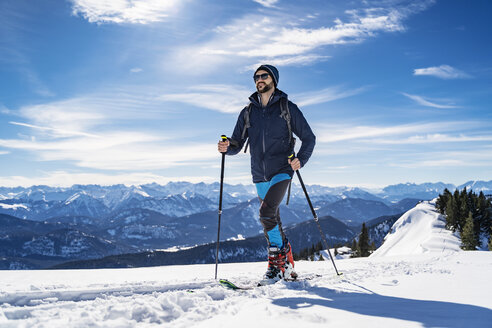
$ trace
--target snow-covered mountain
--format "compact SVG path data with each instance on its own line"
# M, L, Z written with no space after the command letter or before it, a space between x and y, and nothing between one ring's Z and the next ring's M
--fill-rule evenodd
M299 282L283 282L256 288L256 284L266 270L266 251L262 236L221 243L218 276L252 289L237 291L225 289L214 280L215 264L173 265L192 255L197 263L213 262L215 251L214 243L172 253L159 251L109 257L109 267L127 267L123 269L49 270L0 271L0 327L41 327L48 321L52 327L65 327L67 322L75 326L160 326L187 327L234 326L243 327L272 325L279 322L288 322L287 326L304 327L413 327L488 327L492 321L492 288L488 280L492 273L492 252L459 250L460 239L444 228L443 217L435 211L434 201L424 201L405 213L392 225L383 245L368 258L342 259L337 257L336 266L343 276L335 276L331 261L296 261ZM8 218L4 223L13 231L36 230L48 237L57 226L52 224ZM290 228L288 232L296 246L307 236L316 236L317 229L312 221L310 229L305 222ZM50 241L42 237L25 242L25 251L33 250L39 254L51 252ZM63 244L61 255L86 249L86 245L77 235L66 238L76 243ZM324 230L328 233L347 226L335 219L319 218ZM152 217L135 217L129 212L108 222L124 221L128 223L152 221ZM148 266L160 262L166 266L131 268L136 263L134 257L139 259L139 266ZM374 224L387 224L392 217L375 219ZM85 261L96 267L102 260ZM242 263L250 258L260 262ZM176 219L168 216L157 222ZM22 262L13 262L18 268L22 268ZM234 263L222 263L232 259Z
M471 327L486 328L492 321L492 288L489 281L492 274L492 252L474 251L438 252L448 241L441 238L432 238L434 251L407 255L420 247L421 238L403 240L404 232L421 231L427 218L432 217L432 207L425 203L406 215L395 228L394 237L386 241L406 252L399 251L397 256L384 255L361 258L336 260L337 269L344 275L336 276L331 261L297 261L296 266L299 282L282 282L262 287L254 287L266 269L266 259L258 262L218 264L218 277L228 279L237 284L252 288L239 291L227 290L214 280L215 264L173 265L156 267L92 270L50 270L0 271L0 327L44 327L48 322L50 327L74 326L79 327L167 327L258 327L279 325L290 327L403 327L407 328L438 327L456 328ZM149 259L158 256L158 252L148 254ZM239 259L245 253L233 253ZM401 249L399 243L406 244Z
M0 269L12 269L41 268L45 267L73 259L81 259L98 258L114 254L118 254L135 251L132 247L105 239L79 230L68 227L60 223L55 223L39 222L20 219L0 213Z
M446 188L452 192L456 189L461 190L465 187L469 190L473 190L478 193L481 191L485 194L492 194L492 181L469 181L464 184L457 186L440 182L436 183L427 183L419 184L409 183L393 185L383 188L381 192L377 193L378 196L390 202L396 202L406 198L410 198L422 200L430 200L438 196Z
M216 209L219 195L219 184L192 183L186 182L171 182L165 185L151 184L136 186L115 185L111 186L87 185L75 185L69 188L42 186L35 186L27 188L12 188L0 187L0 212L22 218L41 221L52 217L71 216L86 216L98 218L106 217L115 211L136 208L148 209L167 215L176 217L194 214ZM308 184L307 189L314 204L320 209L330 205L323 214L337 216L358 222L381 215L388 215L407 210L412 204L404 204L396 211L396 204L406 199L411 201L433 199L446 188L454 191L455 185L440 183L413 184L407 183L387 187L374 194L359 188L339 187L334 188ZM256 197L254 185L224 185L224 208L230 208ZM467 187L488 194L492 194L492 181L470 181L457 188ZM292 188L291 203L293 207L305 205L305 198L302 190L298 184L294 182ZM364 213L354 207L354 199L372 202L376 209L366 204ZM383 213L377 207L382 208L382 203L392 209Z
M402 216L400 215L392 215L388 216L382 216L371 220L366 223L366 226L368 230L369 236L369 240L374 243L376 247L380 247L382 244L386 235L390 232L391 228L396 221Z
M93 238L107 244L109 254L169 248L175 246L188 247L215 241L217 229L217 206L216 201L218 184L170 183L164 186L153 184L138 186L115 185L107 187L95 185L75 185L70 188L59 188L40 186L29 188L1 188L0 212L19 218L55 224L58 230L72 231L67 236L83 236L86 240ZM320 217L330 215L352 226L353 231L347 236L340 230L331 238L339 238L337 242L350 242L354 231L361 231L359 224L372 219L404 212L415 205L417 199L405 199L393 203L356 188L331 188L314 185L307 188ZM248 238L263 234L258 219L258 200L251 186L225 185L225 199L229 200L222 216L221 239ZM291 202L289 206L282 204L280 210L285 228L313 219L299 185L293 184ZM39 250L36 256L64 258L65 253L53 249L41 251L43 245L54 247L64 238L62 234L45 237L51 230L43 233L32 231L23 237L37 240L29 250ZM401 185L387 190L393 195L398 193L408 195L424 189L429 193L435 193L446 185L431 186ZM374 226L368 225L371 236L378 246L393 219L380 221ZM72 252L74 259L83 260L108 253L99 252ZM468 182L465 186L488 191L488 182ZM0 234L5 238L20 234L23 230L7 232L7 226L0 226ZM19 245L30 240L21 239L18 243L8 244L17 249L16 256L32 256L18 251ZM99 246L97 242L87 243L96 250ZM45 267L49 263L41 264L39 260L35 267Z
M389 206L382 202L378 201L368 200L356 198L357 199L346 198L320 207L318 211L319 215L330 215L343 220L348 224L357 226L372 219L385 215L389 215L401 213L401 206ZM417 200L413 200L404 206L405 210L411 207L417 203Z
M175 217L193 214L211 210L216 208L218 204L202 195L188 191L181 194L170 195L163 198L145 197L147 198L134 197L128 198L124 200L116 207L115 211L128 209L139 208L151 210Z
M370 257L392 256L407 255L429 253L441 253L446 254L450 252L457 252L461 251L461 241L458 236L445 229L445 218L435 209L435 200L431 201L423 201L414 208L408 211L395 222L391 229L389 234L385 236L384 243Z

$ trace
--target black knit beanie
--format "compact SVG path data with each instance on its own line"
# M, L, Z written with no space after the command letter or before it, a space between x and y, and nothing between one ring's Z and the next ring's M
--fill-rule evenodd
M262 66L258 67L254 74L254 75L260 70L264 70L268 72L272 77L275 87L277 87L279 79L279 73L277 69L277 68L272 65L260 65Z

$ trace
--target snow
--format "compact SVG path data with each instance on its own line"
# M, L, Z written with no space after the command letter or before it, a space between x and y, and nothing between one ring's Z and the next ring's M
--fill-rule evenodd
M243 240L247 239L241 234L239 234L235 237L232 237L227 239L227 241L236 241Z
M460 252L461 240L451 232L445 229L445 218L436 211L435 206L435 201L425 201L408 211L394 223L390 233L385 237L383 245L376 250L370 257L392 256L401 255L431 253L449 253Z
M344 274L338 277L325 250L323 256L326 261L298 261L295 266L299 276L313 278L294 282L279 282L273 285L238 291L227 290L214 280L215 264L122 269L76 270L50 270L0 271L0 327L246 327L331 327L335 328L360 327L370 328L391 327L405 328L438 327L460 328L464 327L483 328L492 326L492 286L489 281L492 274L492 252L459 250L459 239L443 229L443 218L435 210L433 202L423 202L403 215L393 226L382 247L369 258L348 258L338 255L336 261L337 269ZM239 285L254 285L266 270L266 262L219 264L219 278L226 278ZM349 248L339 248L339 251L349 252Z
M65 205L68 205L74 201L78 198L80 197L80 193L77 193L75 194L70 197L65 201Z
M4 209L10 209L17 210L18 208L22 208L28 210L30 209L25 205L23 204L11 204L13 205L8 204L0 203L0 207L2 207Z
M283 282L246 291L231 291L220 286L213 280L215 265L199 265L122 269L39 271L0 271L0 327L49 327L85 327L156 327L161 326L184 327L264 327L281 322L283 327L488 327L492 321L492 288L488 280L492 273L492 252L458 252L437 255L428 253L415 256L346 259L337 261L338 270L345 274L337 278L330 261L315 262L301 261L295 266L301 277L316 274L322 275L311 280L296 282ZM254 263L219 264L219 277L225 277L238 284L250 284L259 279L266 269L266 262Z
M197 246L198 245L193 245L195 246L173 246L168 248L162 249L155 249L155 251L170 252L176 252L178 251L190 249Z

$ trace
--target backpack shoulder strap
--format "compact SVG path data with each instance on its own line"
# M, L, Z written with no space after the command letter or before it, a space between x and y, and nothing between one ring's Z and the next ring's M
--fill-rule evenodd
M250 114L252 105L251 101L244 112L243 117L244 121L244 125L241 137L241 140L245 139L248 128L251 126L250 123ZM249 139L248 137L245 148L244 152L246 154L249 143Z
M244 121L244 125L241 137L243 139L245 138L247 130L251 125L250 124L250 115L252 103L249 103L244 112L243 117Z
M286 121L289 133L289 143L292 143L294 139L293 136L291 125L291 117L289 108L288 104L288 100L287 97L282 97L280 100L280 106L281 112L280 116Z

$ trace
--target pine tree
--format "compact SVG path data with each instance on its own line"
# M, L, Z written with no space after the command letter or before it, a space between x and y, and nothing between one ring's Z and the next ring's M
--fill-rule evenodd
M351 257L358 257L357 244L356 240L354 239L353 239L351 248L352 252Z
M476 206L480 229L483 233L490 234L489 228L492 224L490 212L489 210L491 206L490 200L488 200L485 196L482 191L481 191L478 197Z
M320 253L319 261L324 261L323 255Z
M308 258L308 248L305 248L301 250L300 253L299 257L304 260L307 260Z
M489 251L492 251L492 222L489 229L489 240L488 247Z
M338 249L336 246L334 249L334 256L337 256L338 254Z
M468 193L466 187L462 190L462 191L459 196L459 204L458 213L459 213L457 218L458 220L458 225L460 229L460 232L462 232L466 223L467 217L469 213L471 210L469 202Z
M458 214L456 201L454 196L448 198L445 209L446 215L446 228L453 231L454 232L457 230L458 226Z
M373 241L370 246L370 251L371 253L375 251L377 248L375 242Z
M441 214L445 214L446 206L449 199L453 197L449 190L446 187L442 195L439 195L437 200L436 203L436 207L439 211Z
M475 250L478 243L474 232L474 222L473 217L471 212L469 212L469 214L467 218L466 217L466 222L461 233L462 246L461 247L465 250Z
M361 229L361 233L359 236L359 241L357 245L357 248L361 257L366 257L370 255L369 248L370 250L369 237L369 236L367 228L364 222Z
M301 259L299 254L294 252L293 255L294 261L299 261Z
M492 251L492 224L490 228L490 233L488 247L489 251Z
M314 255L316 252L315 246L316 245L312 244L309 254L314 256Z

